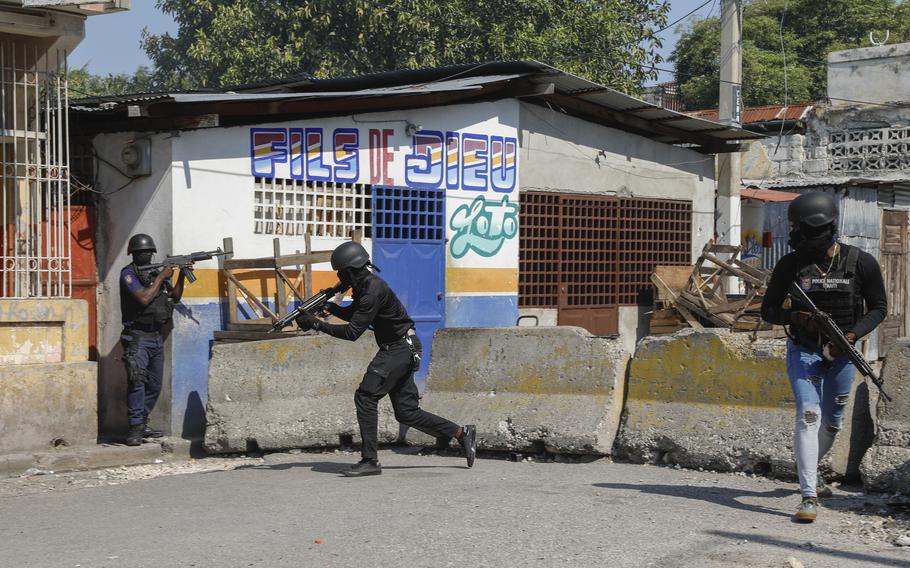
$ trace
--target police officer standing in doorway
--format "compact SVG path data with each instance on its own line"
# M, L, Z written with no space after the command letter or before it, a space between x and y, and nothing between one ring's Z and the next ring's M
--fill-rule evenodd
M762 303L762 318L771 323L788 326L787 371L796 402L796 417L794 444L802 501L794 517L797 522L813 522L817 515L818 497L831 497L831 490L817 471L818 464L832 446L842 424L856 370L848 358L830 343L830 338L824 336L806 308L796 303L785 309L783 305L790 284L796 282L820 310L829 314L850 342L854 343L874 330L886 316L886 295L881 270L876 260L869 253L837 241L838 210L833 196L827 193L814 192L801 195L791 202L788 211L790 226L790 246L795 250L782 258L775 267Z
M381 464L377 461L378 439L378 402L386 395L390 396L396 419L402 424L415 428L447 443L454 437L465 450L468 468L473 466L476 452L476 430L474 425L459 426L450 421L420 409L418 392L413 375L419 366L422 347L414 329L414 325L401 302L386 282L371 271L372 265L367 251L357 242L345 242L335 249L331 257L331 264L342 283L352 287L353 303L345 308L331 302L326 305L328 313L349 323L342 325L332 325L304 311L296 320L302 330L314 329L341 339L356 341L368 328L372 327L379 350L369 365L355 396L355 403L362 442L362 460L342 473L350 478L381 474Z
M136 234L130 238L127 251L133 258L133 262L123 268L120 275L120 294L123 331L121 337L124 361L127 373L127 407L129 428L125 443L130 446L140 446L144 438L162 437L162 432L149 427L148 418L156 403L162 386L164 359L162 328L170 321L175 304L180 301L183 292L185 275L182 270L175 286L171 286L172 268L165 267L158 271L142 269L150 264L157 247L152 238L145 234Z

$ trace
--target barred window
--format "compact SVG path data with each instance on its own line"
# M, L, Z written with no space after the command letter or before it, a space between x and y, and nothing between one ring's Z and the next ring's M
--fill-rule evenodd
M363 230L363 237L370 238L372 231L372 187L367 184L322 182L318 181L255 177L253 209L254 234L298 236L308 233L312 236L335 237L346 237L353 230Z
M689 265L691 261L692 202L681 201L530 192L521 194L519 233L519 306L528 308L595 307L648 303L651 288L650 276L657 265Z

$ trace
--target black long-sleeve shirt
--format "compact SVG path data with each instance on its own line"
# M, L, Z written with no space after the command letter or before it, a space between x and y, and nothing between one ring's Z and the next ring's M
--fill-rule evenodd
M886 292L880 267L874 257L865 251L859 250L856 269L856 285L865 303L865 313L855 324L851 330L859 340L876 328L885 318L887 314ZM797 275L801 270L816 262L803 260L796 252L791 252L782 258L774 268L769 284L763 299L761 311L764 320L774 324L785 325L790 323L790 310L782 308L789 287L796 279ZM846 244L841 246L843 250L847 248ZM846 255L846 249L841 252Z
M402 339L414 324L401 302L385 281L374 274L369 274L353 291L353 301L350 305L342 307L330 302L326 305L329 313L349 323L339 325L320 323L319 330L337 338L353 341L357 340L368 328L372 326L377 344L381 345Z

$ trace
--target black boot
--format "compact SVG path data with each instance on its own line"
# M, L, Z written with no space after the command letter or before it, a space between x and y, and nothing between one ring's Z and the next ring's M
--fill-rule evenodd
M348 470L342 472L344 476L351 477L358 477L376 475L381 475L381 464L375 459L364 458Z
M142 432L142 438L159 438L163 436L163 431L153 429L149 427L148 422L147 416L144 421Z
M124 443L128 446L140 446L142 443L142 436L143 424L134 424L129 426L129 430L127 436Z
M464 425L462 431L462 437L458 440L465 452L468 468L473 467L476 455L476 429L475 425Z

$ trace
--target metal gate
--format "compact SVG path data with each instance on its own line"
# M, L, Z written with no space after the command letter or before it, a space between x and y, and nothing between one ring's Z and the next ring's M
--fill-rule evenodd
M557 309L557 324L581 326L597 336L618 334L618 309L620 305L648 304L650 300L650 276L656 265L691 265L691 203L683 201L530 192L522 194L519 229L519 307Z
M405 306L411 318L415 321L417 333L423 346L423 360L415 379L422 390L431 356L432 338L436 329L444 325L445 257L444 191L436 189L421 189L373 186L373 260L382 271L380 276L385 279Z
M69 219L69 188L66 82L65 53L57 53L55 58L36 42L0 40L0 219L3 223L0 238L0 298L69 297L71 289ZM53 59L60 63L52 67Z

